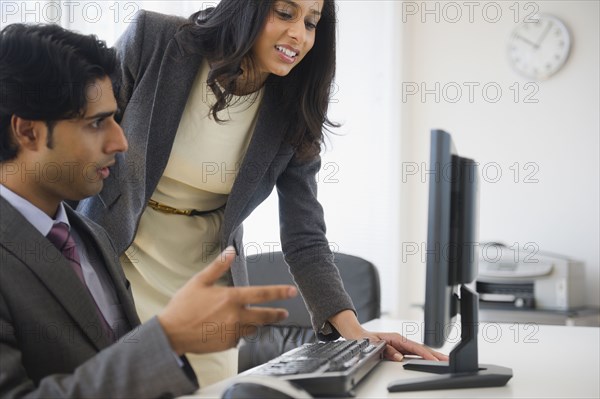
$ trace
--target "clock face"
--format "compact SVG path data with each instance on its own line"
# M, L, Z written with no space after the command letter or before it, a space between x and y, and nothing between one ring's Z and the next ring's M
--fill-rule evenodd
M571 42L569 31L563 22L554 16L541 14L531 20L535 22L524 22L513 31L509 41L508 54L510 62L515 70L525 77L540 80L547 79L558 71L565 63L569 55Z

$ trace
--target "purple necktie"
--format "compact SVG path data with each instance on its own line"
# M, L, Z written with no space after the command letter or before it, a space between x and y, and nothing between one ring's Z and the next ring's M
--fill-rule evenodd
M48 240L65 256L74 272L76 273L82 283L88 288L85 282L78 252L77 251L75 242L70 233L69 226L64 223L61 222L54 224L47 236ZM114 341L114 334L99 308L90 292L90 296L96 306L96 310L101 323L102 332L107 335L111 341Z

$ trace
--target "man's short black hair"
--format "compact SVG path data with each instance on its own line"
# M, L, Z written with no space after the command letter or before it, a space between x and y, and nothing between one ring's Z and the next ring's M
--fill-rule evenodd
M10 136L10 121L13 114L25 119L44 121L48 124L50 131L56 121L82 116L85 112L88 101L94 101L86 98L86 87L99 79L112 74L118 66L115 49L110 49L94 35L84 35L69 31L57 25L36 25L12 24L0 31L0 163L17 157L18 148Z

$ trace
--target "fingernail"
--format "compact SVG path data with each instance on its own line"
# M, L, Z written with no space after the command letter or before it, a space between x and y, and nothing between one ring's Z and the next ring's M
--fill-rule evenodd
M295 297L297 295L297 291L296 287L291 287L288 289L288 293L289 297Z
M282 317L281 315L281 319L284 319L288 318L289 314L289 313L287 310L283 310L281 313Z
M395 353L393 357L394 360L399 362L403 360L403 355L399 353Z

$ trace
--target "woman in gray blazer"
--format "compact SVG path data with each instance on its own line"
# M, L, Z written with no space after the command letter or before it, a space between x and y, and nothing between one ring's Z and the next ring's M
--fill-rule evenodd
M384 339L389 343L385 356L397 360L409 352L430 359L446 357L393 333L377 333L364 330L358 322L352 302L344 289L326 238L323 211L317 199L316 174L320 167L320 152L324 128L337 126L326 117L335 68L336 18L334 0L252 1L222 0L215 8L191 15L190 20L142 11L116 44L121 63L120 74L115 78L119 83L120 122L129 141L129 152L120 156L100 195L80 203L79 209L108 230L122 256L121 260L132 287L141 319L150 318L188 278L206 265L226 246L233 245L239 253L230 275L222 284L247 285L248 281L242 242L242 222L276 187L279 195L280 225L282 251L310 312L314 328L321 339L362 338ZM236 372L236 353L229 353L199 360L198 374L202 384L211 383Z

